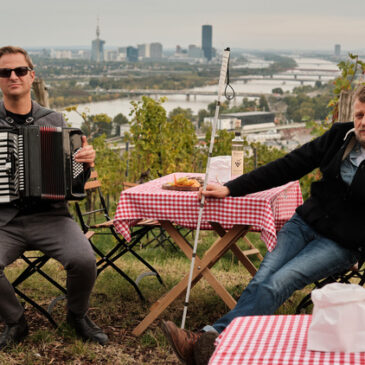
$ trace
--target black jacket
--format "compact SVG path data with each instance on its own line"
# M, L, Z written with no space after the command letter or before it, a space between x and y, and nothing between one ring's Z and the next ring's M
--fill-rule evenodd
M361 249L365 244L365 161L361 163L350 186L344 183L341 177L340 170L341 162L343 158L347 146L354 141L353 122L347 123L335 123L331 129L318 138L289 153L285 156L227 183L231 196L240 196L274 187L299 179L319 166L323 178L319 181L312 183L311 188L311 196L296 211L308 224L318 232L344 246Z
M46 126L65 127L66 125L62 114L49 109L47 109L32 101L32 115L33 119L30 124L41 126ZM60 215L65 216L70 216L66 202L62 201L57 202L45 201L39 201L32 211L44 212L44 214L58 216ZM5 225L13 219L17 214L25 214L18 207L11 204L0 204L0 227ZM3 102L0 102L0 128L8 128L14 126L14 121L6 117L6 111ZM90 170L88 169L85 173L85 181L90 175Z

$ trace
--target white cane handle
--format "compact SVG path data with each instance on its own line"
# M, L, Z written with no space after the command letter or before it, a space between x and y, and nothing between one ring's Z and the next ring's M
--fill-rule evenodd
M220 99L224 92L226 76L227 74L228 63L230 54L230 52L229 50L225 50L223 54L222 62L219 80L218 89L218 100L220 103Z

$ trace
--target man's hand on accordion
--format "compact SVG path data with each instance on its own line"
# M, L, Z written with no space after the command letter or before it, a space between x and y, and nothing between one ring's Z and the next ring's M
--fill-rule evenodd
M88 167L93 167L95 166L94 162L96 153L94 149L93 150L93 146L88 144L86 136L82 136L82 149L76 154L75 158L76 162L88 164Z

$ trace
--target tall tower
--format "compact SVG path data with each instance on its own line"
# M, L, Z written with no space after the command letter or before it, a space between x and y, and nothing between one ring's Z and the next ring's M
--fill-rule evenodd
M340 57L341 55L341 45L339 44L335 44L334 49L334 54L336 57Z
M209 62L212 58L213 49L212 46L212 26L210 25L203 25L202 28L202 48L204 55L204 56Z
M92 41L91 60L97 62L103 62L104 60L104 47L105 41L100 39L100 35L99 18L97 20L96 37L97 38Z

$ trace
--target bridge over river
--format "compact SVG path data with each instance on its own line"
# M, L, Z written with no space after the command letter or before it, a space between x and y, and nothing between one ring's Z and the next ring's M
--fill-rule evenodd
M237 81L246 83L250 81L279 81L285 84L285 82L292 81L300 82L302 85L306 82L322 81L326 82L335 78L338 73L324 73L322 72L317 74L312 72L302 74L293 72L291 73L272 75L254 75L242 76L234 78L230 78L230 82L237 82ZM188 89L176 90L154 89L110 89L105 92L123 94L127 96L143 95L150 96L154 95L155 97L167 95L185 95L188 102L193 95L195 101L197 96L215 96L218 92L215 90L208 90ZM257 92L247 92L235 91L235 95L238 97L259 97L263 95L266 96L280 96L275 94L267 93L268 94ZM226 91L230 94L230 89Z
M196 101L196 96L216 96L218 91L198 90L173 90L141 89L135 89L131 90L125 89L111 89L106 91L109 93L117 93L126 95L131 96L139 95L154 96L159 97L157 96L172 95L185 95L188 102L192 95ZM279 96L274 94L269 94L250 92L239 92L235 91L236 97L259 97L263 95L266 96ZM231 94L231 90L227 90L227 94Z
M249 81L263 80L278 81L296 81L302 84L305 82L323 81L327 81L331 80L335 78L337 74L328 75L318 74L307 75L305 74L297 74L295 73L291 74L286 74L279 75L253 76L242 76L230 78L231 81L242 81L246 83Z

